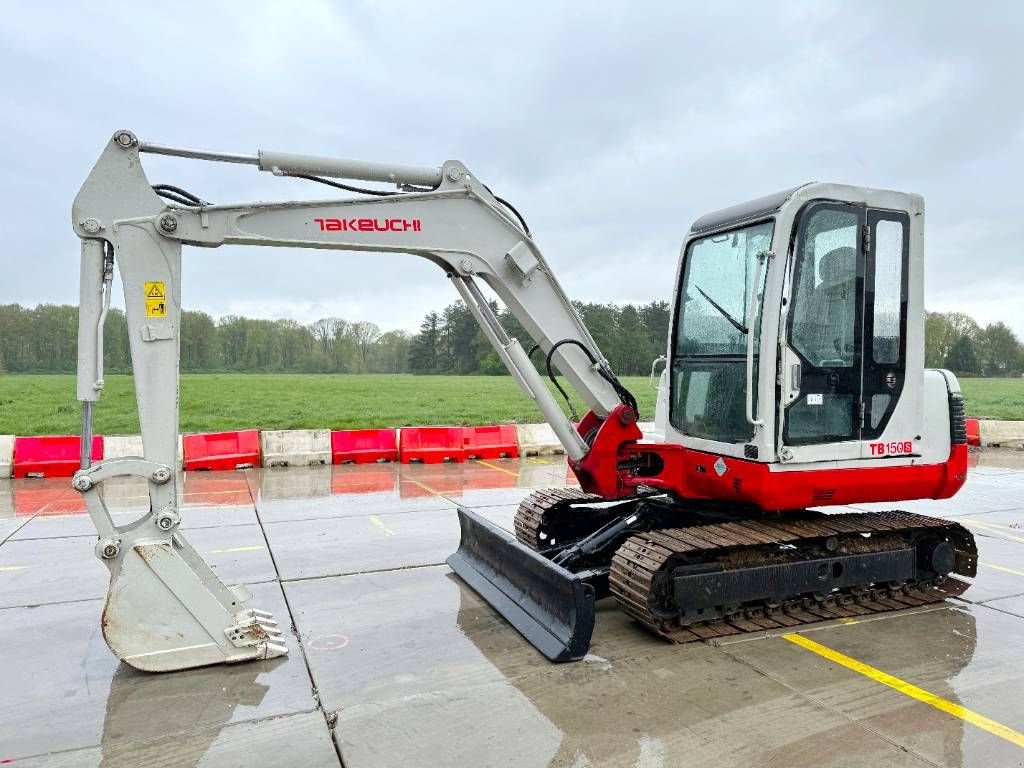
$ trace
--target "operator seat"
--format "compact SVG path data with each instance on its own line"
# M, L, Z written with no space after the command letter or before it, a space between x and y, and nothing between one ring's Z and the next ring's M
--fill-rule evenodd
M818 275L820 282L811 292L805 317L809 332L804 338L814 340L814 358L811 362L818 366L827 365L852 365L854 353L854 337L856 310L856 250L851 247L840 247L827 252L818 263Z
M827 252L818 262L818 285L812 289L804 309L797 307L795 335L799 338L801 351L816 369L853 366L856 305L857 252L853 247L840 247ZM789 409L789 433L791 437L807 439L846 439L854 434L854 398L852 394L835 392L827 381L805 377L806 392L820 395L819 404L810 405L805 396Z

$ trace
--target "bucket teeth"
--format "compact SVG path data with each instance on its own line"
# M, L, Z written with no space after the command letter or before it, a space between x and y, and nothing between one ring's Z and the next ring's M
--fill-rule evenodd
M276 658L282 656L287 655L288 649L284 643L270 641L265 644L263 658L268 659Z

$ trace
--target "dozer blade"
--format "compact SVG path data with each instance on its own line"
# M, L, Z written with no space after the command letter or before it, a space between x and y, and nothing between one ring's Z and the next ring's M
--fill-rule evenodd
M166 537L132 537L111 557L111 552L97 552L111 570L111 579L102 617L102 631L107 644L118 658L135 668L146 671L171 671L215 664L274 658L288 652L281 633L271 614L241 607L250 596L244 587L227 588L178 532Z
M461 533L460 548L446 560L451 569L502 615L527 640L551 661L562 662L581 659L589 649L595 618L595 590L582 577L555 564L520 543L510 534L470 510L460 507L458 511Z

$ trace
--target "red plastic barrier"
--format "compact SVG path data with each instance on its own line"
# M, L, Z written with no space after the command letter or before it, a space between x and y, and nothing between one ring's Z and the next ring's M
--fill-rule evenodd
M363 430L340 430L331 432L332 464L350 463L361 464L387 461L391 462L398 461L399 455L394 429L367 429Z
M426 463L440 463L444 461L462 461L466 458L463 446L463 427L409 427L400 429L400 461L405 464L415 461Z
M71 477L80 468L80 438L76 436L60 436L22 437L14 437L13 478L24 478L29 476L64 477ZM92 459L96 461L103 459L103 440L101 436L94 436L92 446Z
M254 429L232 432L183 435L184 470L188 471L201 470L230 470L260 466L260 454L259 431Z
M970 446L979 446L981 445L979 420L975 418L969 418L965 420L967 437L967 444Z
M495 426L486 426L464 427L463 432L463 445L466 458L486 459L509 458L517 458L519 454L515 425L497 425Z

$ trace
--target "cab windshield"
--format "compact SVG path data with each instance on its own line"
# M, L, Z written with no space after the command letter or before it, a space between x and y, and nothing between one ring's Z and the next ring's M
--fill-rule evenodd
M771 248L773 222L768 221L695 240L688 246L676 313L677 320L672 367L672 397L670 415L672 425L689 435L725 442L740 442L749 438L752 432L745 415L747 323L749 302L756 302L753 325L756 380L760 327L760 311L767 270L762 270L758 286L754 286L758 254Z

